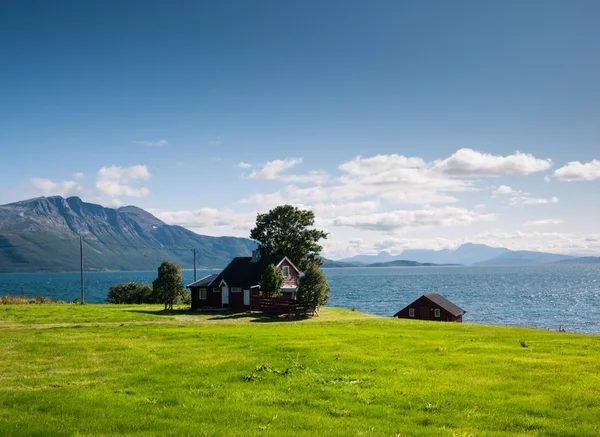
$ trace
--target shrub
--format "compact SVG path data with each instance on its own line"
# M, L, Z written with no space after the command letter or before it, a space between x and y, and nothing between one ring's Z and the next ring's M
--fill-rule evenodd
M282 287L285 281L282 271L273 264L270 264L263 273L261 277L260 286L260 290L263 296L270 297L274 297L281 296L282 292Z
M173 309L173 305L177 303L183 303L186 299L186 295L189 302L189 293L183 286L183 279L181 266L175 263L172 263L168 261L163 261L159 267L157 279L153 283L153 296L157 303L162 303L165 305L165 309Z
M156 302L153 296L153 290L151 285L142 283L131 282L129 283L119 284L110 287L106 301L107 303L118 304L143 304L156 303Z
M0 304L60 304L65 303L55 298L49 298L41 296L32 297L28 297L24 295L8 295L6 296L0 296Z
M328 293L330 288L325 275L318 266L312 262L306 270L303 275L299 280L296 294L296 298L299 304L308 310L313 309L317 310L318 315L318 307L327 303L328 299Z

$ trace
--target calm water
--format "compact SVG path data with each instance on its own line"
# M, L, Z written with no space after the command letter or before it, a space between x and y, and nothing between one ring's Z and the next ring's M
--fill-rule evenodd
M556 330L561 325L570 332L583 332L600 334L600 265L556 265L551 266L497 267L450 267L325 269L332 290L330 294L330 305L351 308L368 313L386 316L390 316L424 293L437 291L467 311L464 317L464 322L527 326ZM0 274L0 295L13 294L42 295L68 301L79 296L79 273L37 273L33 274ZM146 272L90 272L85 274L86 292L86 302L97 303L104 301L109 285L133 281L151 282L156 277L156 271ZM184 271L186 283L192 282L193 271ZM216 271L198 271L198 278Z

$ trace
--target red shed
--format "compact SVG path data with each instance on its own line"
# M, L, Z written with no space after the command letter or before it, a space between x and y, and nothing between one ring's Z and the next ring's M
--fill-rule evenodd
M415 301L396 313L393 317L402 318L406 318L424 320L462 322L462 317L465 311L442 296L436 293L430 293L422 296Z
M191 309L196 309L204 307L224 307L241 309L250 307L250 300L253 295L258 295L260 289L259 284L262 275L269 264L274 264L283 271L285 280L282 290L283 294L282 299L294 299L296 288L300 273L294 264L285 256L278 255L268 256L261 256L258 251L254 251L252 257L235 257L221 273L207 276L187 286L191 292Z

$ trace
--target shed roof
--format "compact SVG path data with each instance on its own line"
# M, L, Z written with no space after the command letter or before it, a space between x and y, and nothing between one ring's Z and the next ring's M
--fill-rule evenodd
M428 293L423 296L428 299L442 308L448 312L455 316L459 316L465 313L465 311L447 299L437 293Z
M202 287L210 285L214 279L219 275L215 274L212 274L207 276L206 276L188 285L187 287Z

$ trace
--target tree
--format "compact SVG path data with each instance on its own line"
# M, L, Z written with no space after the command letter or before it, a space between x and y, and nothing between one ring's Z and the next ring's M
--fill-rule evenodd
M282 292L282 287L284 283L285 279L282 271L273 264L270 264L263 273L261 277L260 285L260 289L263 295L267 297L274 297L281 296Z
M319 255L322 248L318 243L320 239L326 239L328 234L323 231L311 228L314 224L314 215L312 211L304 210L288 205L281 205L264 214L257 214L256 227L251 230L250 237L259 243L259 249L262 255L286 255L303 272L311 262L321 266L323 262Z
M164 303L166 309L173 309L173 304L181 301L185 299L186 291L182 284L183 284L183 280L181 267L178 264L167 261L163 261L158 269L158 276L153 283L153 294L157 303Z
M317 264L311 263L304 272L303 276L299 279L296 294L296 299L299 305L307 309L311 309L314 308L318 316L318 308L328 302L328 294L330 287L324 274Z
M151 285L142 283L131 282L110 286L106 301L107 303L118 304L142 304L155 303L153 295L153 289Z

